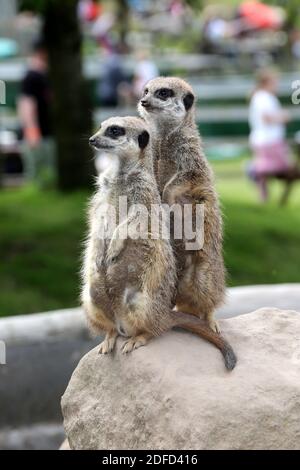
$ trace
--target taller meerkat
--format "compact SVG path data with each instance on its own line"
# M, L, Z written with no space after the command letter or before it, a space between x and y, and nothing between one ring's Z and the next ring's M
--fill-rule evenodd
M158 186L163 202L169 204L178 203L182 205L186 203L192 204L194 208L197 203L204 203L204 244L202 249L194 251L186 251L184 247L184 240L173 242L177 261L178 279L178 291L176 301L177 309L205 318L213 331L220 332L214 317L215 309L223 302L225 294L225 272L222 251L222 221L217 194L214 188L213 176L203 151L201 139L195 121L195 95L190 85L183 80L175 77L159 77L148 82L145 87L143 95L138 105L139 112L148 124L150 128Z

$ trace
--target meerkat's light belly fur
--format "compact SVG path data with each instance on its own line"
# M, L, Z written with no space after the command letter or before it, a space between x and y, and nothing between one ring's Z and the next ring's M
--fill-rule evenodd
M84 283L82 291L82 301L87 311L88 316L92 323L99 321L109 325L113 321L120 335L127 337L137 334L137 326L134 317L134 312L137 307L146 312L145 308L147 301L147 295L143 285L140 292L136 287L130 284L130 276L135 276L138 270L138 266L133 262L129 263L127 267L127 276L123 276L123 272L118 273L118 266L101 267L106 255L110 239L101 239L100 235L104 227L110 225L112 216L110 211L113 195L110 190L100 189L94 198L91 219L90 232L85 253L84 270ZM104 285L105 283L108 289L102 288L99 297L96 302L92 293L94 286ZM97 210L101 205L101 218L97 217ZM109 316L106 307L107 301L108 296L110 314ZM142 316L139 314L139 329L142 322ZM101 307L101 302L103 302L103 310ZM97 308L94 307L97 302Z

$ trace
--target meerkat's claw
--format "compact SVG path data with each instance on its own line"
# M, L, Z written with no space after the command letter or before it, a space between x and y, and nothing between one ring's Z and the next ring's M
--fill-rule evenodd
M105 339L103 341L100 345L99 349L98 354L107 354L113 351L114 348L116 343L117 335L115 334L113 335L106 335Z
M215 333L220 334L221 332L221 330L217 321L213 319L214 320L209 320L209 326Z
M125 354L131 352L135 349L139 349L138 348L147 344L148 340L145 336L141 335L138 336L129 338L127 341L125 341L121 349L123 354Z
M115 344L112 344L110 340L104 340L100 345L98 353L101 354L107 354L113 351L114 345Z

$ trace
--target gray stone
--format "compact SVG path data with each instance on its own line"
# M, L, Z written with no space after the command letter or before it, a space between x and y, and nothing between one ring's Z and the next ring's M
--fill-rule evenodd
M63 450L63 451L67 450L71 450L70 446L69 445L68 439L65 439L61 444L59 448L59 450Z
M220 321L223 332L236 351L239 360L235 371L227 372L220 354L216 348L192 334L180 331L173 331L158 338L127 356L120 353L121 338L114 354L106 356L98 355L98 347L89 352L80 362L73 375L62 400L65 430L72 449L300 449L300 316L297 312L272 309L262 309L252 313Z

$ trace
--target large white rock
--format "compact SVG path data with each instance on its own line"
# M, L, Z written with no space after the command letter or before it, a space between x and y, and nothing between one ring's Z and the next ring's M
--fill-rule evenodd
M121 338L118 343L116 352L110 356L97 355L98 348L92 350L82 359L74 373L62 400L65 430L72 449L300 449L300 316L297 312L272 309L262 309L252 313L229 319L220 322L223 332L236 351L239 361L234 372L226 372L220 352L210 344L189 333L181 331L173 331L152 341L147 345L125 356L120 353Z

